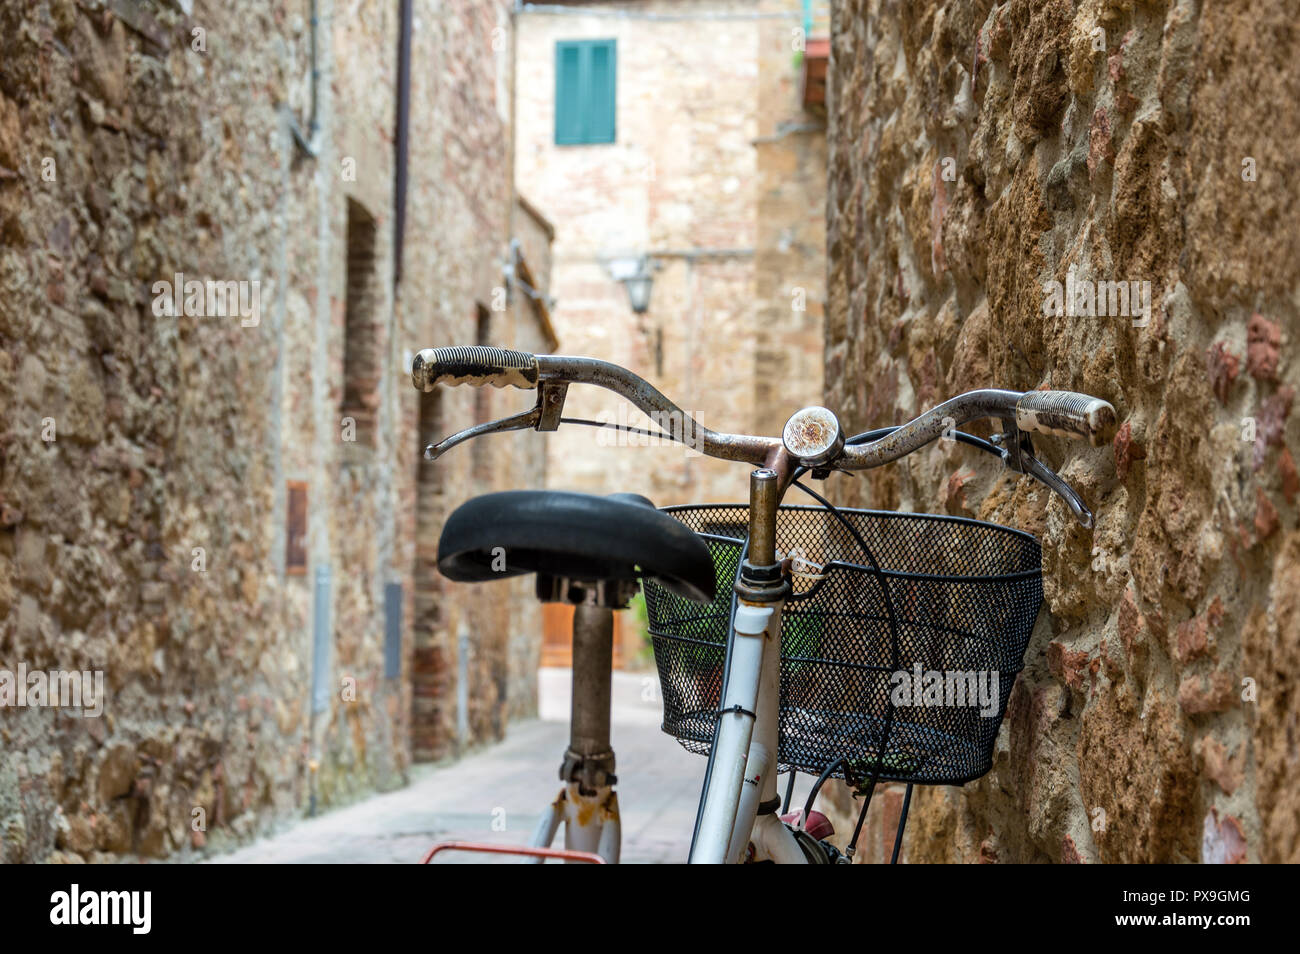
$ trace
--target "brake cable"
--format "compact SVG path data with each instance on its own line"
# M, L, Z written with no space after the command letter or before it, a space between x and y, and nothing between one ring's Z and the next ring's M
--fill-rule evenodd
M627 433L670 440L680 443L687 443L682 438L664 430L652 431L642 428L587 419L565 417L560 419L560 424L573 424L612 429Z

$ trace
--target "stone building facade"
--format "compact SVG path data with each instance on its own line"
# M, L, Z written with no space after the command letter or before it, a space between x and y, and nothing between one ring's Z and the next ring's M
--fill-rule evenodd
M413 2L404 246L395 259L398 57L403 5L355 0L201 3L23 0L0 12L0 669L102 671L106 691L101 717L33 705L0 708L0 860L97 860L189 854L244 839L278 821L402 784L413 758L440 758L502 733L507 718L534 708L538 612L523 583L495 583L471 593L445 587L429 569L443 513L482 489L541 485L546 463L532 434L497 437L428 465L419 460L420 441L507 408L508 395L451 392L423 400L408 384L409 355L423 346L481 341L545 352L557 345L544 307L552 230L513 190L511 24L507 2ZM234 283L248 309L214 316L209 297L186 303L187 281ZM506 279L528 271L540 300ZM316 156L294 145L292 121ZM313 46L320 75L313 97Z
M639 0L525 7L517 19L517 175L521 188L557 227L552 281L555 323L565 352L605 358L643 375L707 426L724 431L776 434L793 409L820 400L824 271L825 124L801 107L798 51L802 42L802 5L788 0ZM555 487L601 493L641 492L659 504L745 499L745 469L670 447L641 445L600 430L572 427L547 438L550 482ZM614 41L616 52L616 112L612 142L556 144L557 45L580 40ZM606 392L574 388L566 411L573 416L637 425L645 422ZM654 278L648 312L636 315L616 274L618 262L647 258Z
M970 515L1030 530L1043 540L1046 605L1012 696L991 774L960 789L918 790L904 853L911 861L1300 861L1297 677L1300 673L1300 533L1297 508L1300 425L1291 413L1300 370L1295 354L1300 280L1295 35L1287 10L1262 0L1217 5L1181 0L1010 0L834 0L829 82L827 397L853 430L894 423L968 388L1078 389L1112 401L1122 423L1112 446L1095 449L1039 438L1040 453L1082 492L1096 512L1095 530L1084 530L1044 489L958 447L944 444L861 480L836 482L839 502ZM1150 307L1090 307L1085 282L1150 282ZM893 791L868 836L867 861L885 858L900 797ZM1052 290L1081 291L1074 309L1051 304Z

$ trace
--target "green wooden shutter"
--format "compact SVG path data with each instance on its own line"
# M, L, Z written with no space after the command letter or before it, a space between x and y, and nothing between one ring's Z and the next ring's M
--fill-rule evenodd
M591 43L588 49L589 59L587 118L587 143L611 143L615 141L616 104L615 99L616 53L614 40Z
M555 140L557 144L574 144L582 142L582 115L581 92L582 50L579 44L559 42L556 49Z
M555 141L559 145L611 143L616 140L616 40L557 41L556 56Z

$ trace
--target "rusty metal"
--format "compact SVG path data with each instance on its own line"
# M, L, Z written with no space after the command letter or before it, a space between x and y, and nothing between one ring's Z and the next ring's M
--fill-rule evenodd
M845 446L845 439L841 423L833 411L821 406L810 406L802 409L790 417L783 430L782 441L788 452L805 467L820 467L837 459Z
M623 396L652 419L680 420L682 433L678 436L682 442L710 457L746 462L758 465L763 464L773 449L782 445L777 439L715 432L700 424L645 380L625 368L593 358L546 355L537 355L539 380L555 380L599 386Z
M766 567L776 564L776 516L781 494L779 474L774 469L762 468L752 472L750 480L749 538L748 562L757 567Z
M790 585L782 565L776 558L776 520L781 497L789 483L791 459L784 449L777 463L784 469L762 468L751 473L747 556L742 563L734 591L743 603L760 606L784 600L790 594Z
M600 808L600 816L602 823L621 823L621 816L617 797L617 793L611 790L608 795L602 802Z
M1017 403L1015 419L1018 427L1025 431L1051 434L1062 437L1087 439L1094 447L1110 442L1113 437L1117 420L1114 408L1106 401L1081 393L1057 390L1025 392Z
M541 418L542 411L539 405L527 411L504 419L478 425L459 432L425 448L423 457L427 460L435 461L452 448L475 437L512 430L535 429Z
M606 860L597 853L577 850L526 846L507 846L485 843L453 841L435 844L421 860L420 864L428 864L434 856L444 851L462 851L492 854L516 855L534 858L562 860L568 862L577 862L597 864L606 864Z
M535 429L542 432L557 431L560 425L568 387L568 383L563 381L545 381L540 384L537 405L539 416Z
M538 402L532 409L502 420L469 428L426 448L425 458L433 461L461 442L486 434L521 429L549 430L558 427L568 383L594 384L622 396L654 420L672 421L670 436L709 457L750 463L776 472L778 496L790 485L796 465L810 467L818 477L832 470L850 472L874 468L901 458L940 437L951 428L979 418L1016 419L1017 404L1026 394L998 389L979 389L952 398L872 443L845 446L838 419L826 408L806 408L788 421L783 439L716 432L701 425L644 379L620 366L593 358L528 354L538 382ZM1036 478L1062 497L1083 526L1091 526L1092 516L1080 497L1054 472L1017 446L1012 449L1012 468ZM1103 419L1110 405L1091 397L1090 402L1072 418ZM419 374L412 377L420 387Z
M566 785L564 807L565 847L569 850L594 851L609 863L617 863L621 849L621 822L616 793L608 786L590 793L582 793L577 783L571 782Z
M1034 457L1025 454L1023 461L1025 468L1024 472L1038 480L1061 497L1074 514L1081 526L1090 529L1093 525L1093 514L1078 493L1056 473Z
M939 438L949 429L976 419L989 417L1000 418L1013 414L1021 392L990 389L982 389L962 394L933 408L885 437L865 445L850 445L844 448L843 456L833 465L836 470L852 471L870 469L898 459Z
M1035 457L1032 442L1029 435L1019 430L1013 419L1001 421L1006 432L994 436L993 443L1001 449L1003 462L1008 469L1016 473L1032 476L1060 496L1083 527L1092 528L1094 516L1079 494L1054 472Z
M561 771L562 781L577 783L581 794L594 793L614 783L615 757L610 744L613 635L613 611L606 607L581 604L576 607L573 625L573 654L570 739Z
M1004 464L1010 469L1018 473L1025 473L1024 457L1032 454L1033 449L1029 436L1024 434L1019 431L1014 419L1003 418L1000 422L1004 433L992 437L992 443L1001 448Z

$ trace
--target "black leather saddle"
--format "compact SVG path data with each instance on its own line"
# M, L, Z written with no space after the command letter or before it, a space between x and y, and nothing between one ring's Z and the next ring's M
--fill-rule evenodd
M657 510L647 498L633 494L602 496L560 491L506 491L475 497L457 508L445 522L438 546L438 567L447 578L461 582L479 582L532 573L589 582L652 578L671 591L694 601L707 602L715 597L716 576L711 555L702 538L672 517Z

